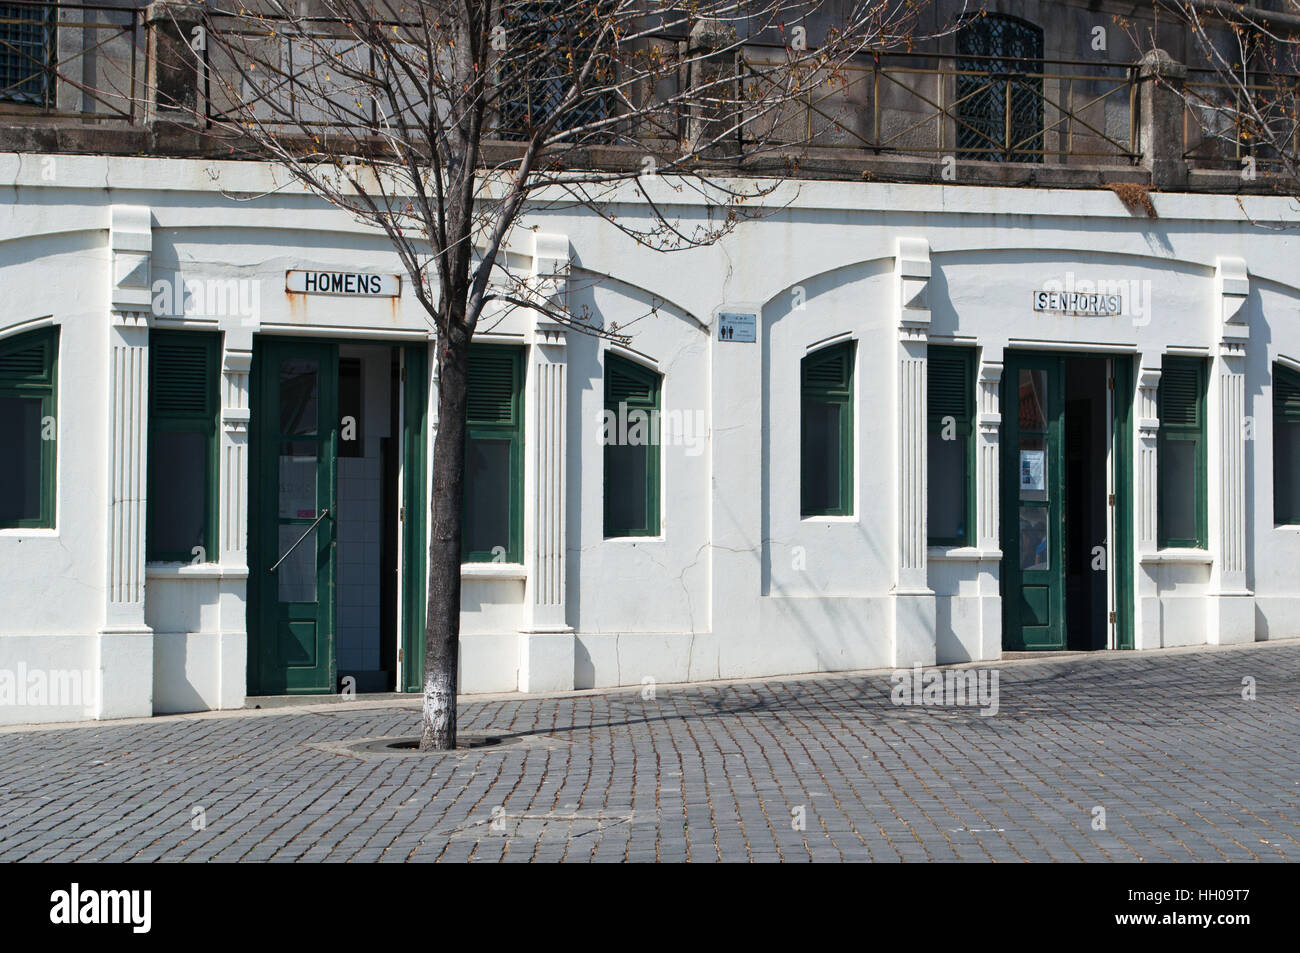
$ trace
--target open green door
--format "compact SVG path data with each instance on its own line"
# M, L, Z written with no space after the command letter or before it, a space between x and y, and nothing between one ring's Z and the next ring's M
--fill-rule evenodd
M267 340L257 349L254 387L252 498L250 502L250 618L257 628L250 633L250 693L255 694L302 694L335 692L335 488L338 441L338 355L336 345Z
M1004 650L1054 650L1066 647L1063 562L1064 558L1064 363L1061 357L1007 352L1003 384L1002 521Z

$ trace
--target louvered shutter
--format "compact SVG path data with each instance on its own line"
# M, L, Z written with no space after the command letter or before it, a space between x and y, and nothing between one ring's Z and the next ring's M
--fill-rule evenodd
M1201 408L1204 383L1204 362L1198 359L1190 361L1169 362L1163 370L1159 386L1159 418L1162 427L1199 427L1201 418Z
M612 354L606 354L605 383L606 405L616 407L620 402L641 407L651 407L657 402L658 376L655 372Z
M931 424L940 425L945 417L953 417L960 426L968 426L972 415L973 395L973 375L971 355L964 349L932 347L928 353L928 414Z
M208 335L185 332L173 337L155 340L150 353L151 368L150 399L153 415L157 417L208 418L216 413L216 355L212 340Z
M43 329L38 331L25 333L10 339L0 341L0 386L48 385L51 379L55 344L57 337L56 329Z
M804 359L802 378L804 389L830 395L849 396L853 362L853 353L851 345L840 345L819 353L815 353Z
M517 350L511 347L485 345L471 349L469 360L469 381L467 415L472 424L494 424L509 425L514 422L515 394L518 387L518 369Z
M1288 423L1300 423L1300 372L1294 371L1279 365L1275 365L1274 386L1273 398L1275 415L1280 419Z

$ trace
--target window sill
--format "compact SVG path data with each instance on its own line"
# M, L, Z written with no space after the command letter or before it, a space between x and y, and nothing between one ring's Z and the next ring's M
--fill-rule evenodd
M1273 530L1282 532L1300 533L1300 523L1280 523L1274 525Z
M249 572L247 566L215 563L202 563L198 564L157 562L159 563L146 563L146 578L173 579L197 579L248 578Z
M665 541L664 535L656 535L654 536L624 536L604 537L603 541L607 543L613 542L618 543L661 543Z
M462 578L494 579L514 579L523 580L527 578L526 568L522 563L469 562L462 563L461 570Z
M950 561L954 562L965 561L999 561L1003 558L1001 550L984 550L977 547L965 546L929 546L927 550L927 560L932 561Z
M816 523L825 523L829 524L840 523L854 523L859 522L859 518L855 515L850 514L848 515L819 515L801 516L800 521L805 524Z
M0 529L0 538L28 537L39 538L56 538L60 533L57 528L43 527L7 527Z
M1158 550L1155 554L1145 554L1140 557L1140 562L1144 564L1190 564L1211 565L1214 560L1212 555L1208 550L1195 548L1167 548Z

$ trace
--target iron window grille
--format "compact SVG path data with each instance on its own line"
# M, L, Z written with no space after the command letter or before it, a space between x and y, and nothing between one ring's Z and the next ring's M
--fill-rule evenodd
M513 140L526 139L534 128L559 110L573 79L594 47L599 25L595 18L565 15L569 6L556 0L527 0L508 4L504 11L506 49L502 53L500 75L502 92L497 123L499 138ZM560 115L555 126L557 131L575 129L607 118L612 112L608 97L602 93L582 95ZM600 83L608 67L597 64L598 68L592 72L593 82ZM583 139L607 139L609 134L597 132Z
M6 3L0 3L0 100L51 107L54 103L54 87L52 72L56 62L56 7Z
M1010 16L988 15L969 19L957 34L956 121L957 158L1001 162L1041 162L1043 150L1043 30L1029 23Z

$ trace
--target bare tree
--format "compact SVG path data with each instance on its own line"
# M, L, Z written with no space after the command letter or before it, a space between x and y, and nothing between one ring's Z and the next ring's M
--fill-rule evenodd
M1140 29L1129 23L1130 32L1140 49L1158 49L1162 24L1189 37L1187 80L1178 84L1200 142L1190 141L1188 153L1193 162L1226 164L1240 169L1248 181L1260 176L1272 179L1278 190L1294 193L1300 180L1300 0L1277 0L1269 9L1223 0L1157 0L1154 25Z
M852 109L841 70L872 52L916 44L923 4L914 0L694 0L690 4L644 0L253 0L190 9L179 49L205 59L207 104L171 103L196 112L237 150L283 165L307 189L387 235L436 334L438 418L432 481L422 749L454 747L461 587L461 509L465 464L469 343L487 307L528 307L588 333L611 334L508 267L502 249L525 212L560 206L589 209L648 249L667 251L717 242L744 218L755 199L765 196ZM685 222L659 202L648 178L693 191L707 216ZM615 216L607 202L615 193L644 207L636 221ZM814 114L805 107L814 94L820 104Z

